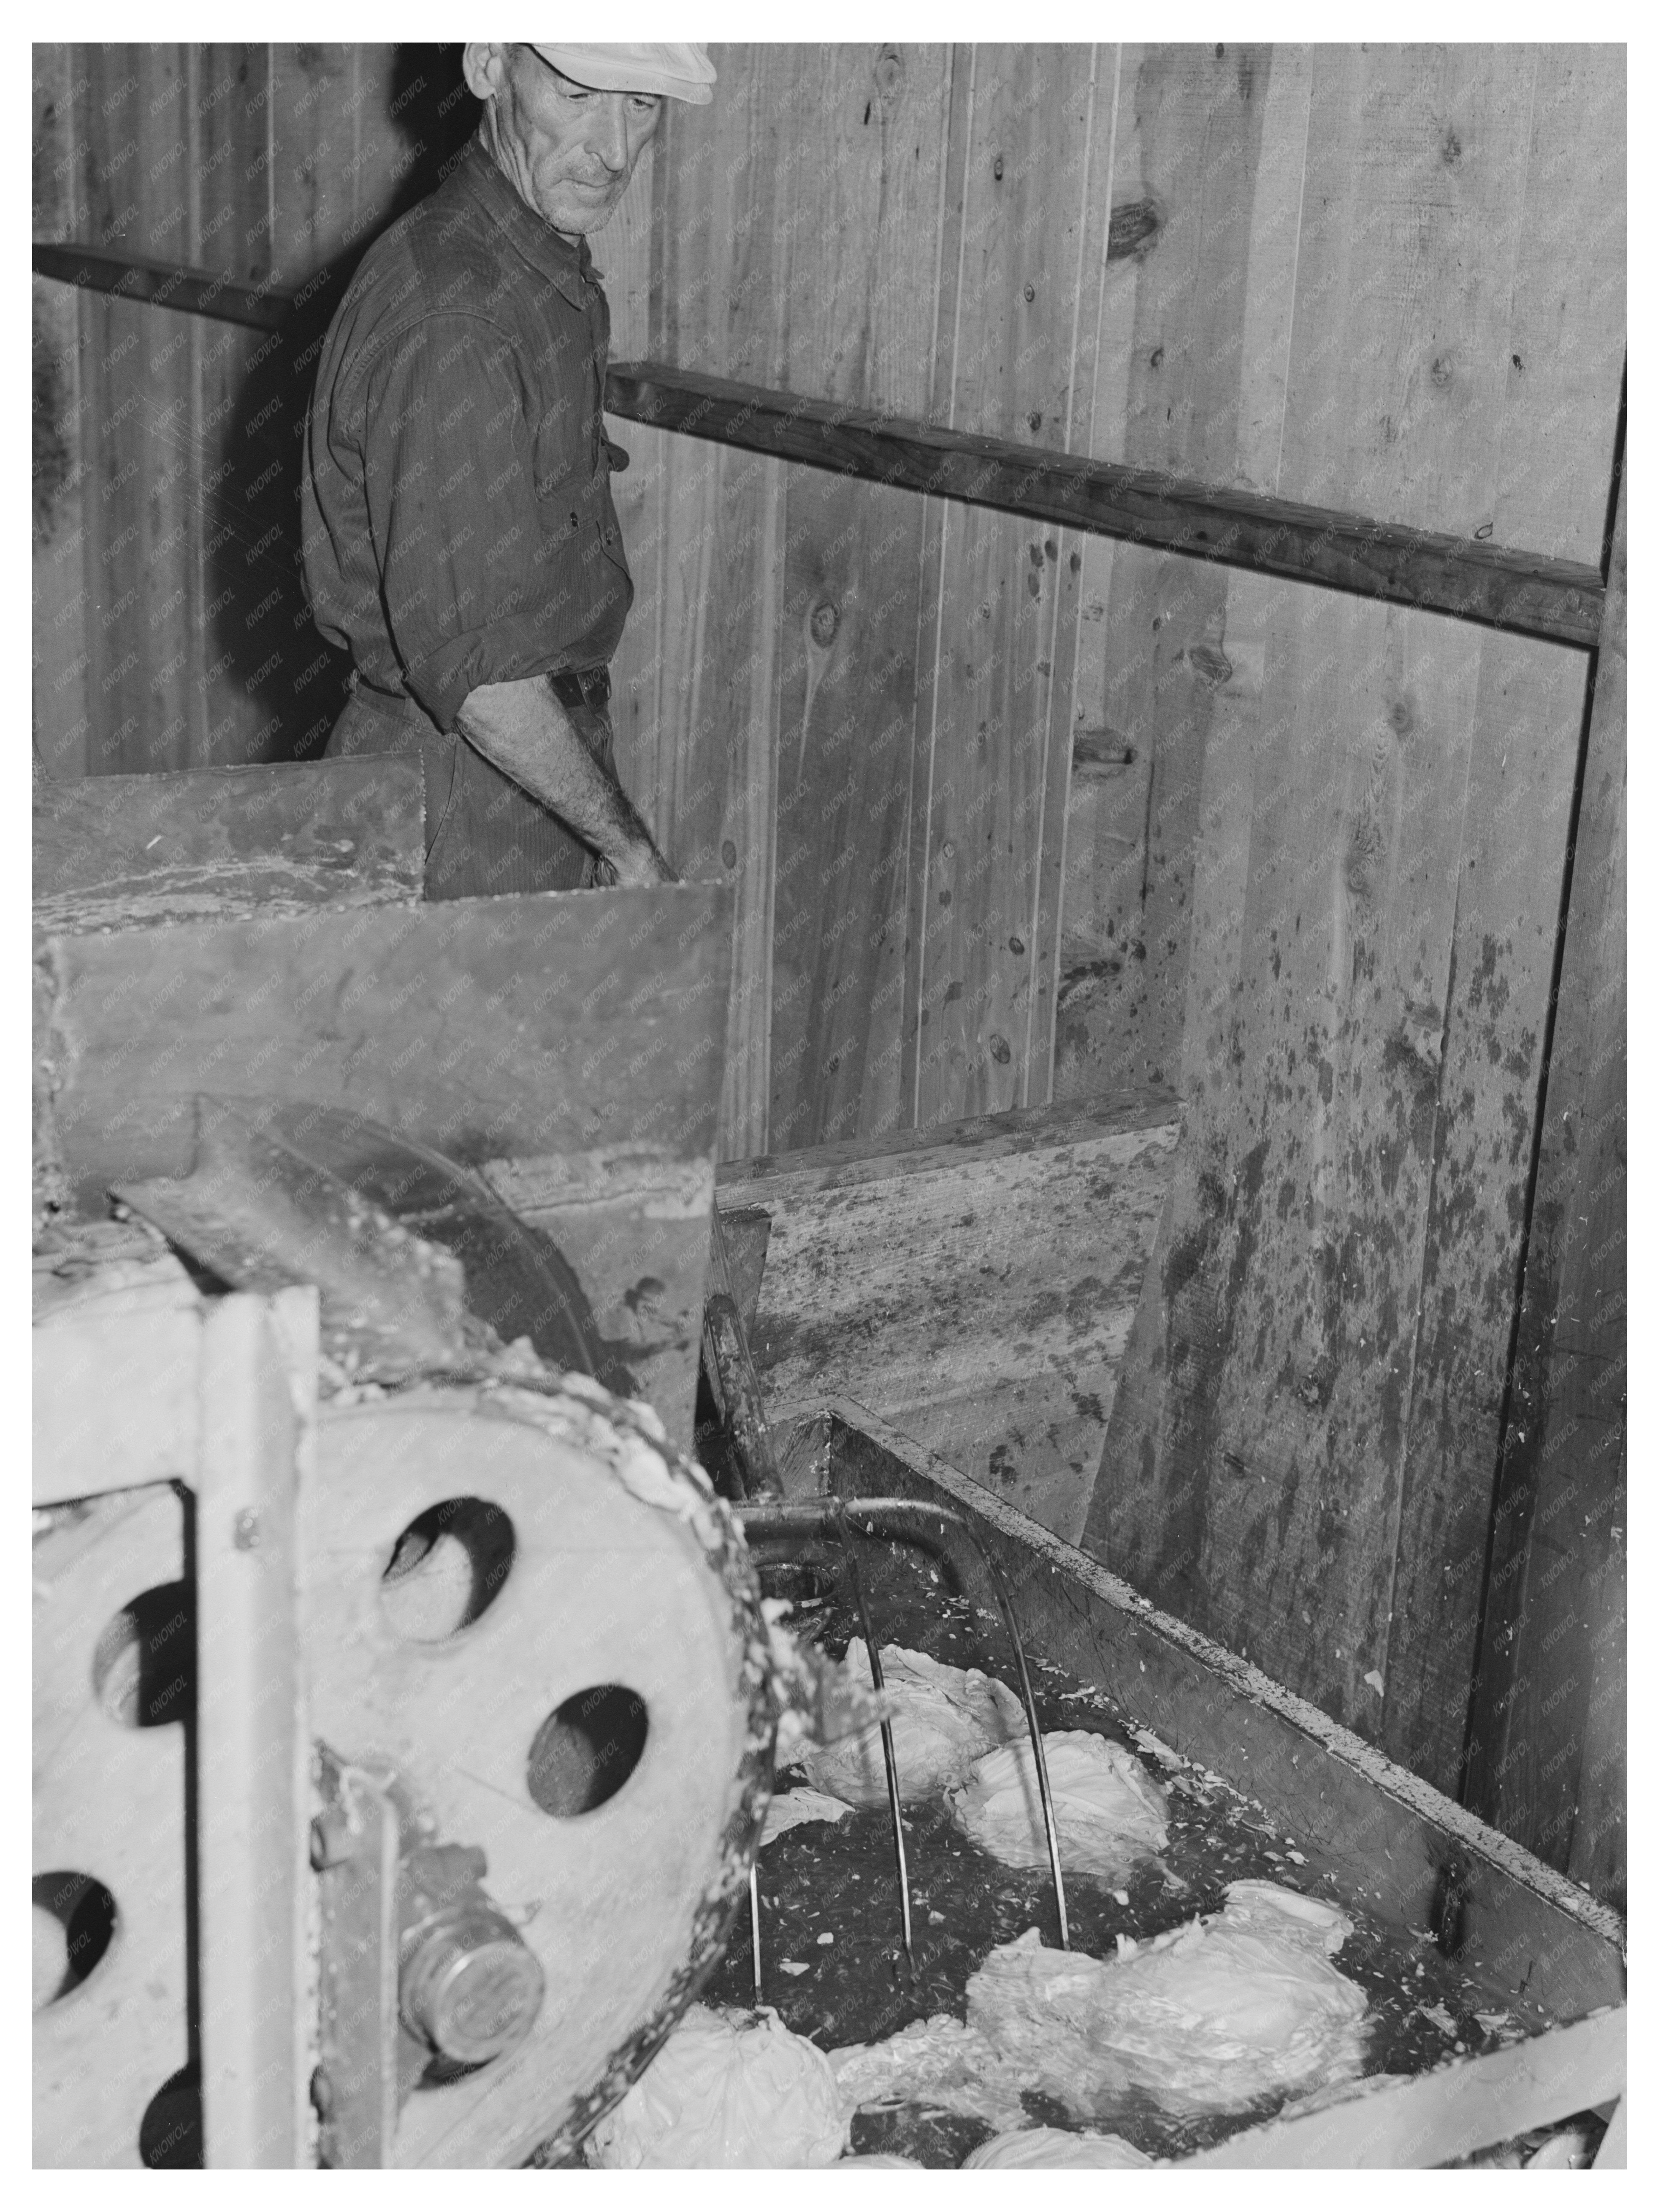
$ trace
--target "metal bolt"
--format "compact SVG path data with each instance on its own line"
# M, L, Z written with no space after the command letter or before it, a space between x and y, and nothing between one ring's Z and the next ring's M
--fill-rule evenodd
M235 1548L245 1552L258 1549L263 1538L259 1513L251 1509L243 1509L237 1513L233 1528L233 1542Z
M545 1985L540 1961L500 1911L488 1904L472 1903L440 1916L404 1961L400 1979L400 2010L409 2029L452 2060L479 2064L522 2042L539 2012Z

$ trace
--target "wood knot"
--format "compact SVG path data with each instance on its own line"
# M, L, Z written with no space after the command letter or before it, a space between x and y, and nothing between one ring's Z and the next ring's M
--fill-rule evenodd
M1453 362L1451 356L1447 352L1436 356L1431 367L1431 379L1437 387L1443 388L1451 383L1453 374Z
M1200 644L1187 647L1185 657L1194 673L1212 688L1218 688L1231 680L1233 673L1232 664L1223 652L1213 647Z
M994 180L1000 182L1004 175L1004 157L999 153L993 160L993 173Z
M1415 718L1409 701L1403 697L1395 699L1387 708L1386 719L1396 735L1402 737L1408 733L1414 726Z
M1122 203L1111 209L1109 219L1107 256L1109 262L1130 258L1145 258L1164 228L1164 217L1161 204L1150 195L1137 200Z
M889 46L880 49L874 68L874 79L878 90L884 99L893 99L903 87L905 71L903 58L900 48Z
M994 1033L988 1042L988 1049L993 1059L1000 1065L1007 1065L1012 1056L1011 1048L1006 1039L1000 1033Z
M820 600L811 610L809 623L810 634L814 643L827 649L833 642L839 627L839 610L831 599Z
M1107 726L1097 729L1085 729L1074 732L1073 744L1073 774L1100 773L1133 764L1135 757L1134 747L1117 732Z
M1459 137L1455 129L1448 127L1441 149L1441 159L1448 167L1455 166L1461 161L1462 149Z

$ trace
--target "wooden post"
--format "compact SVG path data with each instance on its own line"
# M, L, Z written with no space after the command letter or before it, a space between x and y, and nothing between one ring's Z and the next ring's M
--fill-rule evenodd
M1469 1751L1467 1798L1483 1815L1613 1902L1622 1903L1625 1883L1625 1613L1626 1344L1626 529L1625 486L1620 483L1609 586L1607 629L1597 663L1539 1152L1508 1426L1504 1439Z

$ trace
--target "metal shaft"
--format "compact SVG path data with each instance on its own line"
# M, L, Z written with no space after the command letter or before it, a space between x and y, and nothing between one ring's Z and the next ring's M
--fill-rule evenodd
M1060 1948L1069 1949L1069 1928L1054 1807L1043 1743L1023 1646L1002 1569L969 1531L966 1531L987 1566L1013 1650L1036 1766L1057 1911Z
M893 1834L902 1913L902 1944L907 1960L913 1971L915 1963L911 1911L902 1827L900 1784L890 1723L884 1717L879 1724ZM838 1502L835 1510L835 1531L843 1547L850 1583L869 1657L872 1686L879 1693L884 1683L877 1642L847 1527L845 1510Z
M760 1904L757 1865L751 1863L749 1876L752 1977L755 2005L758 2008L763 2002L760 1926Z
M1024 1649L1004 1572L966 1516L954 1506L898 1498L855 1500L855 1510L868 1532L909 1537L927 1548L927 1539L910 1525L917 1520L937 1519L942 1531L947 1523L965 1536L986 1566L1013 1652L1037 1778L1061 1948L1069 1949L1069 1927L1053 1799L1042 1739ZM813 1535L830 1531L847 1542L847 1504L838 1499L748 1505L740 1514L746 1535L752 1540L765 1535ZM872 1661L872 1678L879 1687L878 1664L854 1568L854 1591ZM896 1789L890 1761L890 1793L895 1796L894 1829L898 1836ZM907 1937L908 1929L908 1887L905 1903ZM902 1870L902 1841L899 1835L899 1860ZM884 1726L884 1748L888 1749L888 1733Z

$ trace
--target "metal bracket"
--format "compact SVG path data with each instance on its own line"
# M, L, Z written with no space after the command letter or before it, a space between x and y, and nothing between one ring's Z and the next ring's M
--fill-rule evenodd
M319 1746L319 1779L325 1808L312 1823L312 1858L320 1887L320 2061L311 2087L319 2118L321 2163L333 2169L392 2166L398 2110L398 1877L406 1817L393 1777L348 1764L325 1746Z
M487 2063L518 2045L533 2024L544 1994L541 1963L483 1891L487 1857L477 1846L437 1843L396 1772L351 1764L319 1745L318 1766L325 1807L312 1823L312 1858L321 1889L320 2062L312 2083L324 2165L334 2168L392 2166L399 2108L434 2065L443 2079Z

